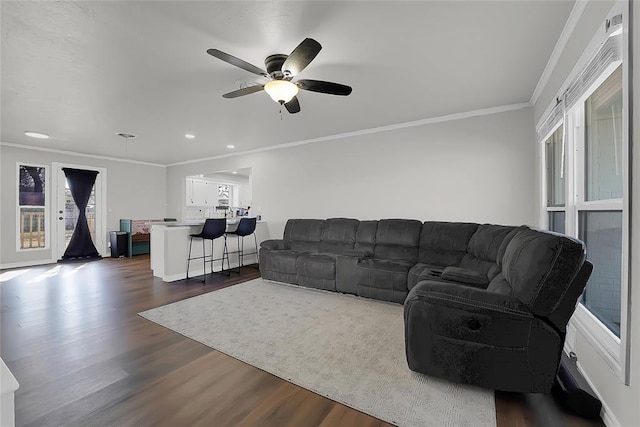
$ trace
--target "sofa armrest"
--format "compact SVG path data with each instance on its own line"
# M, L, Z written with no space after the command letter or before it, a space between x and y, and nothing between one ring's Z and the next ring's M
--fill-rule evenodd
M269 250L284 250L285 248L285 244L284 240L278 239L270 239L272 240L267 240L263 241L260 243L260 247Z
M491 312L508 314L512 314L517 316L532 317L532 313L516 298L486 290L459 284L427 280L418 283L411 291L407 297L405 305L412 301L424 301L432 304L466 310Z
M414 366L431 358L430 353L439 340L469 343L472 347L476 345L497 348L526 348L529 344L529 331L536 318L514 298L463 285L427 280L418 283L409 293L404 304L405 340L409 365Z
M373 252L366 250L345 250L342 255L346 256L362 258L369 258L373 257Z
M552 386L562 350L563 338L547 321L534 315L516 298L481 289L450 283L427 280L419 283L410 291L404 305L405 345L407 361L411 370L456 381L478 385L499 390L538 393L547 393Z
M487 276L477 271L453 266L449 266L444 269L440 277L445 280L457 282L481 288L486 288L489 283Z

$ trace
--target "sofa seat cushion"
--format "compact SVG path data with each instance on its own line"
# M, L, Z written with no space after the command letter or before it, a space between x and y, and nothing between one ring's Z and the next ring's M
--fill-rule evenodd
M486 274L482 272L474 270L451 266L445 268L441 276L441 278L448 281L452 281L480 288L486 288L489 283L489 281Z
M296 260L297 272L299 276L303 276L324 279L335 280L336 272L336 256L329 254L301 254Z
M358 266L357 295L365 297L379 299L393 302L402 303L408 292L407 287L407 275L414 263L408 261L396 260L370 259L359 259Z
M391 260L371 258L363 258L358 260L358 266L365 269L374 271L383 271L395 273L401 273L408 274L409 271L414 264L410 261L396 260Z
M296 265L296 259L304 253L290 250L285 250L265 251L264 248L261 252L261 256L264 256L264 261L261 257L261 263L264 263L265 270L267 270L282 273L293 274L297 274Z
M445 267L433 265L422 263L418 263L411 268L408 274L407 288L410 290L419 282L424 280L428 280L440 277Z

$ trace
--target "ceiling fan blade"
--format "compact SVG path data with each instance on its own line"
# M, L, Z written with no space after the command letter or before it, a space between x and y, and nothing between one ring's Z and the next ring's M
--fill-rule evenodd
M294 96L290 101L284 104L284 105L288 112L292 114L300 112L300 105L298 99Z
M207 53L217 58L230 64L255 74L261 75L267 77L268 75L264 70L245 61L221 51L216 49L208 49Z
M295 76L305 68L317 55L322 48L319 42L310 38L306 38L295 48L282 65L281 69L285 76Z
M250 86L233 91L222 95L223 97L228 99L235 98L246 95L261 91L263 90L264 86L265 85L253 85L255 86Z
M347 96L352 92L352 88L349 86L331 82L315 80L303 79L295 82L300 89L317 92L335 95Z

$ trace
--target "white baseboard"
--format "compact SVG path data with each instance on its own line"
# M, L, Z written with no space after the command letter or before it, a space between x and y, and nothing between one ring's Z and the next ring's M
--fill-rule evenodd
M621 425L598 391L594 384L582 368L579 362L577 362L576 365L580 374L582 375L588 384L594 392L602 404L601 414L600 414L603 421L607 427L621 427Z
M44 260L28 261L13 263L4 264L0 264L0 269L9 269L29 267L49 264L53 264L57 263L57 260L49 259L48 260Z
M182 280L186 279L186 272L169 275L155 276L155 272L153 276L161 278L165 282L173 282ZM196 278L203 274L203 267L195 267L190 268L190 279ZM227 268L232 270L238 268L239 264L237 260L231 260ZM245 257L245 266L251 264L253 260L257 264L257 258L253 257ZM214 273L218 273L223 268L217 261L214 265ZM210 274L210 270L207 268L207 274Z

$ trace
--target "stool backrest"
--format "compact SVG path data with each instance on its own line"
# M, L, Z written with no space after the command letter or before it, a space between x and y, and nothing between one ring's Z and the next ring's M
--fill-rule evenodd
M256 228L257 218L242 218L239 223L235 233L240 236L246 236L254 233Z
M226 218L210 218L206 220L201 234L203 239L215 239L220 237L225 234L226 228Z

